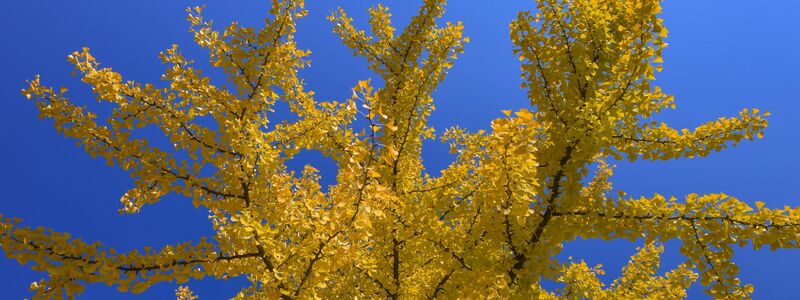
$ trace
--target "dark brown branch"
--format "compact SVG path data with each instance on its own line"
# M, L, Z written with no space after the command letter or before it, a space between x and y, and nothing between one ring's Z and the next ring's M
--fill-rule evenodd
M215 259L205 258L200 258L181 260L174 260L168 264L154 265L143 265L139 266L131 265L121 265L114 267L120 271L145 272L155 270L162 270L177 266L182 266L222 261L227 261L258 257L260 253L248 253L225 256L217 253ZM31 241L23 241L6 233L1 233L0 237L9 236L9 239L17 243L26 245L32 248L36 251L40 251L49 256L65 261L69 260L80 261L86 264L95 264L103 262L92 258L81 255L69 254L55 251L52 246L48 247L41 246Z
M437 284L437 285L434 290L434 291L433 295L428 299L435 299L439 293L444 291L443 287L450 278L452 275L456 270L457 269L451 269Z
M649 214L645 215L626 215L622 213L612 214L611 215L601 212L579 211L574 211L570 212L557 212L553 213L553 217L582 216L590 217L595 216L603 218L638 220L648 220L659 221L657 220L673 221L677 220L693 222L700 221L718 221L727 222L734 225L741 225L755 228L770 229L781 229L787 227L793 227L800 226L800 223L795 223L777 224L771 221L769 224L763 223L753 223L737 219L727 215L723 216L712 216L698 217L683 215L662 216Z
M721 276L715 265L708 255L709 250L704 243L700 239L699 233L694 220L691 220L691 227L693 231L693 235L696 242L700 247L704 258L709 268L714 274L715 280L719 285L724 286L724 283L720 280ZM724 293L729 294L728 290L726 288Z
M552 180L549 198L547 201L547 207L540 221L536 227L530 239L526 245L530 247L530 251L534 250L541 238L546 226L548 225L554 214L556 209L556 201L561 192L561 181L564 175L564 168L571 158L575 146L571 144L572 145L567 146L564 156L560 159L560 166ZM516 282L517 274L525 265L528 259L528 257L523 253L515 253L514 258L516 262L508 272L512 282ZM575 144L580 143L577 140Z

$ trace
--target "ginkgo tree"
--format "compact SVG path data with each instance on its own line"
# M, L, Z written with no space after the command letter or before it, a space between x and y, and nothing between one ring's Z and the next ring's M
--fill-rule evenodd
M155 283L169 281L184 283L191 279L245 277L251 284L232 297L237 299L354 298L685 298L687 288L697 280L716 298L748 298L754 288L737 278L738 267L730 261L735 247L795 248L800 234L800 209L755 207L725 194L631 197L612 187L613 160L667 160L705 156L748 139L762 138L769 113L744 108L738 116L718 118L691 130L678 130L655 120L661 110L674 108L673 98L652 82L661 69L667 31L662 24L659 0L540 0L532 12L521 12L509 25L514 54L518 57L529 104L492 121L490 129L474 132L456 126L438 133L426 123L434 107L432 95L468 42L461 23L436 23L446 9L444 0L426 0L403 30L393 28L388 8L378 5L369 10L369 32L355 27L352 18L342 9L329 15L334 33L382 79L379 87L368 80L355 83L346 101L322 101L305 88L298 71L309 66L309 51L298 49L295 38L296 21L306 15L302 0L274 0L263 28L247 28L234 23L218 32L202 14L202 6L186 10L195 42L208 51L210 64L224 72L229 86L214 85L175 45L161 53L166 87L129 80L99 63L87 47L68 56L82 80L92 88L97 100L114 104L113 112L101 123L97 115L67 99L66 89L47 87L37 75L22 92L61 133L77 140L89 154L128 171L134 179L132 189L121 192L121 213L134 214L168 194L181 194L208 212L216 235L197 241L120 253L102 243L90 243L55 230L27 227L13 217L0 221L0 244L5 255L50 276L31 285L35 299L76 297L88 283L114 285L122 292L142 292ZM580 261L557 259L564 243L580 238L642 240L643 244L612 283L601 281L603 270ZM308 164L301 172L291 171L285 163L303 149L319 151L337 163L336 184L323 189L317 169ZM437 176L427 173L420 154L424 139L438 139L449 145L456 159ZM679 240L685 262L669 272L658 274L659 258L666 240ZM158 127L174 147L157 148L131 133L146 126ZM274 122L277 107L286 107L297 118ZM175 292L179 300L198 298L184 286ZM550 291L541 285L546 280L562 283Z

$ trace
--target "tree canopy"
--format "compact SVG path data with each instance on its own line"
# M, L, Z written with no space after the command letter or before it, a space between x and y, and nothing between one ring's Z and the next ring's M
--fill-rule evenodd
M213 278L245 277L252 283L233 298L563 298L682 298L695 280L707 287L706 293L717 298L747 298L754 288L737 278L738 268L730 259L736 247L796 248L800 209L786 207L772 210L759 201L754 206L724 194L634 197L612 187L613 161L669 160L704 156L762 136L770 113L744 108L738 116L717 118L688 131L657 120L659 111L675 108L673 98L652 82L661 68L667 30L662 24L659 0L541 0L534 11L520 12L509 28L530 106L503 112L505 116L492 121L490 130L472 131L456 126L437 133L426 121L435 107L432 95L469 41L461 23L439 23L446 1L427 0L402 31L393 26L388 8L379 4L369 10L369 32L355 27L352 18L342 9L329 15L334 33L380 77L379 85L368 79L354 83L349 100L321 101L305 85L298 71L309 66L309 51L298 48L295 38L296 22L306 14L301 0L275 0L262 28L250 28L234 23L219 31L203 15L203 7L188 8L188 21L197 44L208 50L211 65L224 71L228 86L216 85L187 59L176 45L161 53L167 87L130 80L100 64L87 47L68 56L83 82L91 86L97 100L115 105L103 123L95 113L68 100L66 89L46 86L37 75L21 93L35 102L42 116L55 120L57 130L81 144L87 152L131 173L134 186L121 197L121 213L134 214L169 194L181 194L210 213L215 236L157 249L146 247L122 254L101 243L90 243L50 229L25 227L14 217L0 221L0 245L7 256L49 274L49 278L31 284L37 298L72 298L93 282L114 285L122 291L142 292L156 282ZM598 278L604 270L581 261L556 259L565 242L580 238L645 240L618 278L606 285ZM297 173L285 166L302 148L319 151L337 163L336 184L323 188L317 168L310 164ZM437 139L449 145L456 159L438 175L426 172L421 154L424 139ZM659 258L666 240L681 240L685 264L659 275ZM170 149L156 147L132 133L149 125L160 129L173 145ZM271 119L281 101L296 118L277 122ZM179 299L194 299L192 292L183 287L176 292ZM543 279L562 283L555 290L542 287Z

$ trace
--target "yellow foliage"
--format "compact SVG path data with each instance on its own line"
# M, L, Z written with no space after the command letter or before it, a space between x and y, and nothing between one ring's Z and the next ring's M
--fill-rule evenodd
M352 98L342 102L316 100L297 73L308 65L308 51L298 49L294 37L296 20L306 15L302 0L274 0L264 28L246 28L234 23L219 32L203 17L201 6L186 10L196 43L208 50L210 64L223 70L232 87L215 86L174 46L161 53L167 88L125 79L110 68L103 68L87 47L68 56L99 101L111 102L115 108L105 122L66 98L67 89L46 87L37 76L23 92L64 135L78 140L87 152L129 172L135 180L122 197L120 213L136 213L170 193L182 194L209 211L216 234L203 241L121 253L98 243L88 243L49 229L22 227L16 219L4 218L0 224L0 243L6 256L50 274L49 279L30 284L36 299L73 297L88 283L116 285L121 291L142 292L156 282L244 276L253 284L236 295L235 299L356 298L559 298L660 299L685 297L685 291L697 277L712 297L747 298L753 288L736 278L738 269L731 261L734 246L796 247L800 233L800 208L768 209L760 202L754 207L723 194L687 195L683 200L657 195L635 199L612 192L610 159L650 160L705 156L746 139L761 138L768 114L747 108L736 117L716 119L691 130L678 130L652 119L657 112L674 107L673 99L653 84L667 32L659 18L660 0L541 0L535 14L522 11L509 27L531 107L505 111L486 131L471 132L461 128L446 129L440 137L458 158L437 177L426 174L421 156L422 140L436 136L426 120L434 108L432 95L468 42L461 23L436 24L444 9L444 0L427 0L401 32L391 25L389 8L379 5L369 10L370 33L357 29L343 9L329 16L334 31L383 81L382 87L365 80L354 83ZM610 286L598 279L603 269L580 262L559 262L556 257L565 242L578 238L635 240L644 237L647 242ZM315 149L338 162L337 184L323 191L316 169L309 165L297 175L284 164L302 149ZM679 239L688 262L661 276L656 274L662 249L657 242ZM158 126L175 149L158 149L130 133L147 125ZM268 118L279 101L285 101L297 120L273 124ZM547 292L540 284L544 280L560 281L565 287ZM178 299L196 299L187 288L177 290ZM176 157L178 150L189 154L187 160Z

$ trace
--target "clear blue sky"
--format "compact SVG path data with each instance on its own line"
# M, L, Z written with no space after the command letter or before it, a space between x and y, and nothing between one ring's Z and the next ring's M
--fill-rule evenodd
M110 1L106 0L60 1L5 1L0 12L1 60L0 97L5 105L0 110L0 191L0 215L21 217L27 225L52 227L89 241L99 240L122 251L145 245L158 246L191 240L211 234L206 212L194 209L188 201L174 195L136 215L118 216L119 198L131 185L130 178L119 169L107 167L102 160L94 160L54 130L52 122L39 120L34 105L19 94L26 81L39 72L45 84L68 86L74 101L106 113L109 108L98 105L78 78L68 76L72 69L65 59L68 54L87 45L103 65L112 67L130 79L157 83L164 69L156 55L176 42L200 66L206 66L204 52L193 44L185 19L184 7L207 3L206 13L221 27L233 21L255 26L262 24L268 1ZM664 20L671 34L664 54L665 68L657 82L676 97L678 109L660 116L677 127L690 127L722 115L734 115L743 107L756 107L773 112L765 138L703 159L646 163L620 163L614 178L616 187L636 195L724 192L750 202L763 199L769 206L800 205L798 141L800 130L800 75L800 51L800 2L789 0L748 1L708 0L700 1L670 1L664 4ZM528 103L519 87L519 66L511 51L507 28L516 11L534 8L532 0L497 1L453 0L444 19L463 21L471 43L435 95L437 108L430 121L439 130L458 124L470 129L487 128L491 119L499 117L501 109L522 108ZM299 23L299 46L312 50L312 68L302 71L309 88L316 91L319 99L346 99L356 81L370 77L363 60L354 58L333 33L324 16L341 4L362 24L366 19L365 9L377 1L349 1L309 0L307 4L310 14ZM741 279L756 286L755 299L796 298L800 293L795 284L800 275L800 252L740 249L735 259L742 269ZM590 264L603 263L610 281L632 254L637 243L580 241L568 244L564 254L586 259ZM7 259L0 259L0 299L21 299L29 296L28 284L45 276ZM112 287L90 286L84 294L84 299L173 299L174 283L161 283L141 295L118 295ZM188 283L205 300L231 297L244 283L243 279L225 282L205 281ZM433 142L426 144L424 158L432 173L449 163L446 147ZM393 11L396 24L405 24L421 1L384 1ZM329 183L335 171L331 162L312 152L292 161L293 168L309 162L321 168ZM676 243L668 243L664 266L674 266L680 262ZM693 298L705 297L697 286L691 292Z

